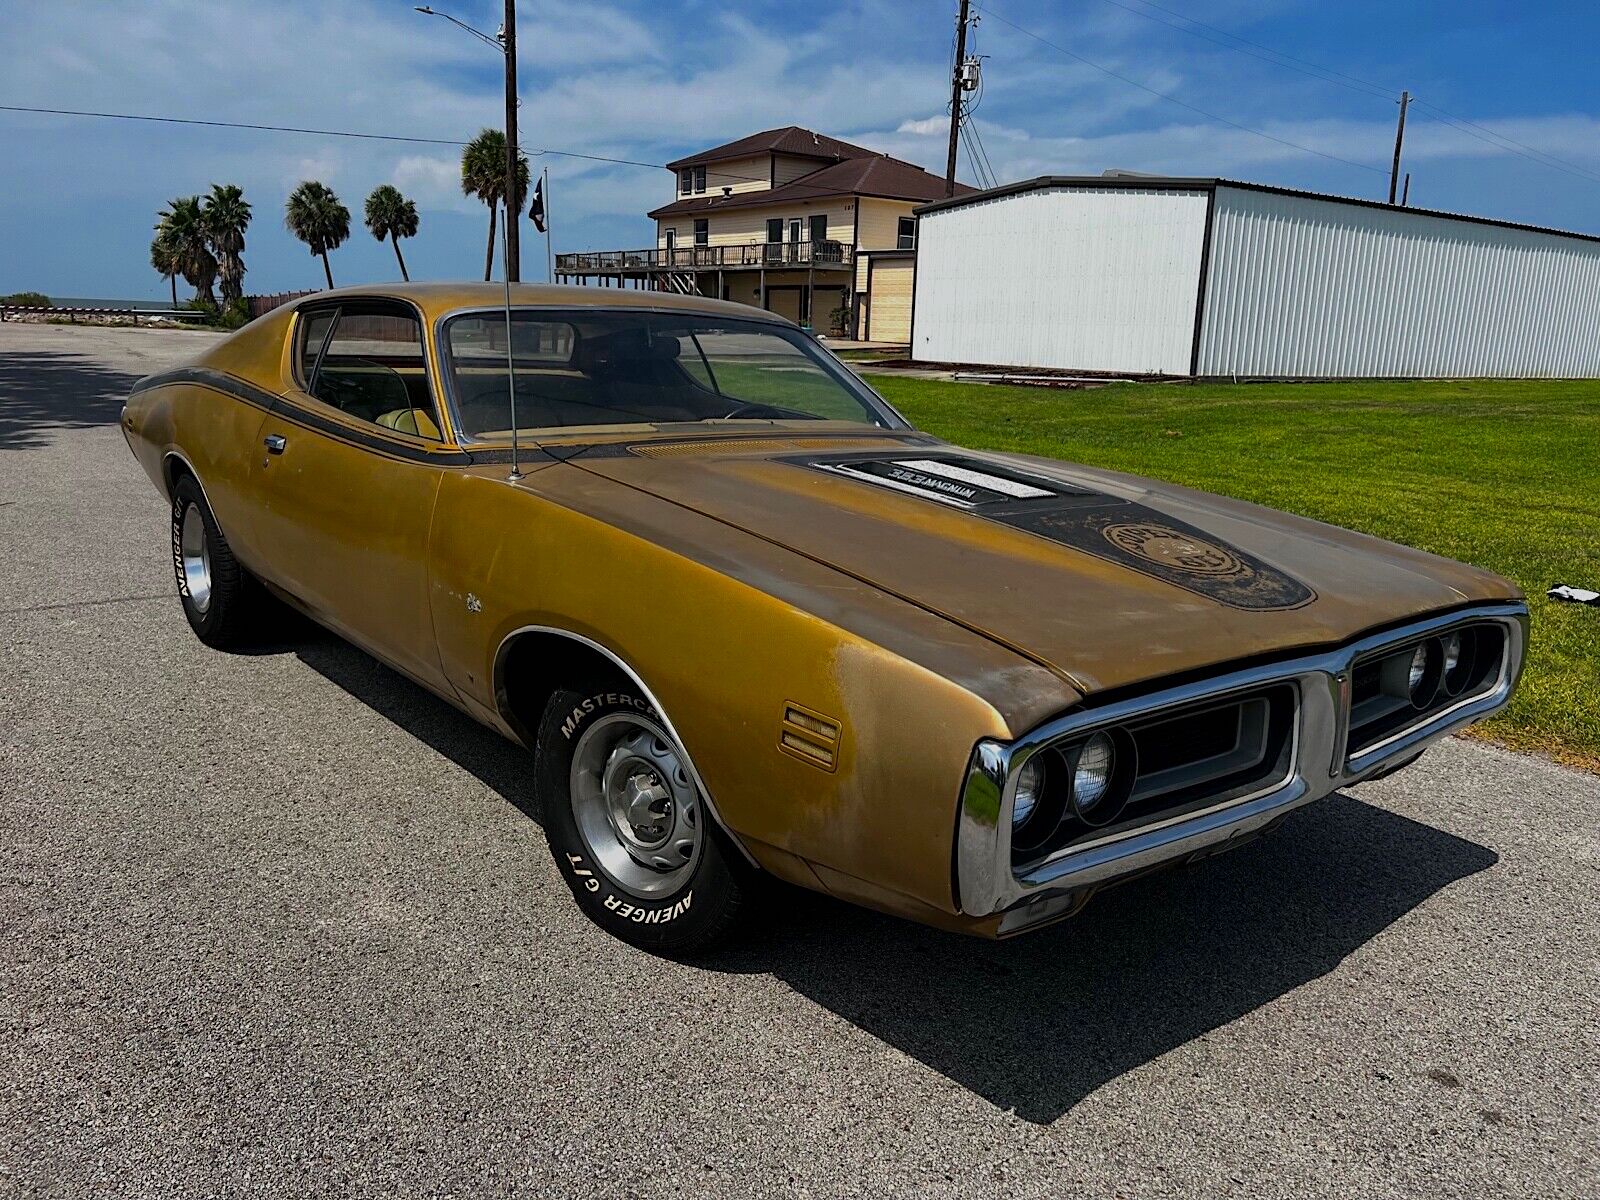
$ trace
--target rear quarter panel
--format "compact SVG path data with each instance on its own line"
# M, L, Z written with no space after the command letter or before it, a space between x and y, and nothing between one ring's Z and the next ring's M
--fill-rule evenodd
M260 449L259 432L266 414L263 407L199 382L182 379L135 392L124 409L124 430L139 462L164 494L170 496L167 456L176 454L189 463L200 480L218 522L226 530L230 545L247 568L257 561L259 543L256 456ZM228 336L196 358L192 365L225 373L269 396L282 391L287 356L284 341L292 313L281 309Z

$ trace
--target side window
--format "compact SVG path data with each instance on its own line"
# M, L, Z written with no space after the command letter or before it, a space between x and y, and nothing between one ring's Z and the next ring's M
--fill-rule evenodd
M330 340L314 372L303 375L312 396L352 416L393 430L435 440L442 437L427 375L420 320L405 308L358 303L340 306ZM322 315L307 320L307 346L315 332L314 324Z
M915 245L916 222L914 217L899 217L897 231L897 249L912 249Z

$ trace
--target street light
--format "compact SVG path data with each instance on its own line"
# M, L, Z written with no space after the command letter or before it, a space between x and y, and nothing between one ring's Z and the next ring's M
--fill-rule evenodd
M494 37L448 14L427 6L414 6L419 13L443 18L501 53L504 59L505 101L506 177L505 181L507 276L508 282L520 282L520 202L516 193L518 145L517 110L515 0L505 0L505 18L501 28Z

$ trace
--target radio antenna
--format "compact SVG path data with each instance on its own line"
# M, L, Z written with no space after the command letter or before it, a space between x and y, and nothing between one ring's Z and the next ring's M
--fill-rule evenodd
M516 406L514 356L512 337L512 305L510 271L510 238L503 238L505 289L505 307L504 311L506 342L508 394L510 414L511 444L511 470L507 479L512 482L519 481L522 477L520 470L518 428ZM510 229L514 219L509 196L505 201L506 230Z

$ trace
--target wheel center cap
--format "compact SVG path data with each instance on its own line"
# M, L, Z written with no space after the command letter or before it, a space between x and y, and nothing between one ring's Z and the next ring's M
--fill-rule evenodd
M671 795L658 774L649 770L640 770L625 777L621 782L619 800L620 815L634 838L643 846L653 846L665 841L671 828L673 805Z

